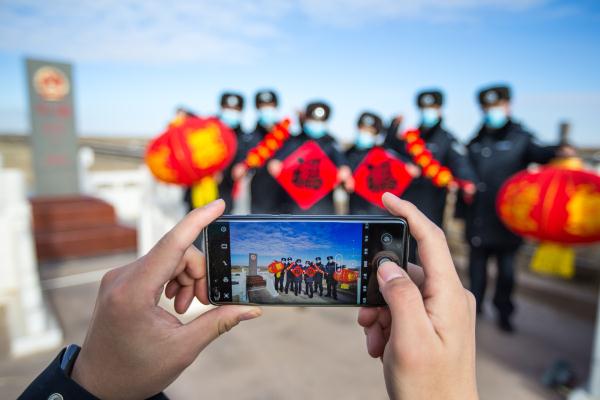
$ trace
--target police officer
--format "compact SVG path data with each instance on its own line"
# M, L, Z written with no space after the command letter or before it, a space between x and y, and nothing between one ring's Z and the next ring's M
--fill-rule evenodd
M231 165L222 173L222 177L218 188L220 197L226 202L225 214L230 213L233 205L232 191L234 184L234 180L232 174L232 169L235 164L242 161L246 153L249 149L247 148L252 137L251 135L244 132L241 125L242 115L244 107L244 99L241 94L233 92L225 92L221 94L220 103L220 109L218 115L219 119L233 130L236 134L238 145L235 157Z
M314 265L316 269L316 272L314 278L314 291L316 294L318 290L319 296L322 296L323 292L323 277L324 273L323 269L324 267L321 261L321 257L317 257L316 256Z
M380 141L383 124L382 120L379 115L372 112L364 112L359 116L357 124L358 131L356 135L354 144L347 150L345 154L350 166L353 171L359 166L365 157ZM349 210L350 214L358 214L383 215L387 214L383 209L369 202L360 196L354 193L349 193Z
M293 287L295 296L302 293L301 292L302 287L303 269L302 261L299 257L292 268L294 270L293 277ZM300 271L299 273L295 271Z
M327 292L325 297L333 297L334 300L337 300L337 282L334 278L334 274L336 271L336 267L337 265L332 255L327 257L327 262L325 266L325 271L327 288Z
M443 125L443 117L442 108L444 100L443 93L439 90L428 90L417 93L416 102L420 115L419 129L420 135L434 159L450 169L455 178L467 182L474 182L476 177L468 159L466 149ZM401 197L416 205L425 215L437 225L441 227L443 222L448 188L436 186L431 179L421 176L414 179ZM411 239L409 257L411 262L416 262L416 241ZM404 145L398 148L403 158L410 157ZM474 191L474 185L470 184L465 188L472 195Z
M283 284L285 272L286 259L287 258L283 257L281 259L281 263L284 267L284 269L278 273L274 274L274 280L275 290L278 291L282 292L283 290ZM276 275L279 274L279 277Z
M285 195L284 191L264 167L254 169L254 174L250 183L251 209L251 213L257 214L267 214L280 213L281 200ZM255 130L251 133L251 137L246 146L246 152L256 146L273 127L279 122L278 107L279 102L277 94L272 90L261 90L256 93L255 102L258 118ZM232 172L234 180L240 179L246 172L243 164L237 163Z
M284 290L287 295L289 288L293 281L293 272L292 274L291 269L293 266L292 257L288 257L287 259L287 263L285 265L285 270L284 268L285 274L285 281L286 279L285 286L285 290ZM293 284L292 286L292 291L293 289Z
M306 260L305 263L304 270L305 292L309 297L309 298L313 298L314 289L313 285L314 281L315 270L310 260Z
M558 146L544 146L537 141L533 135L512 119L510 106L511 92L509 86L493 86L482 89L478 94L478 99L483 115L483 122L477 134L467 146L470 160L478 177L475 196L472 204L465 207L466 215L466 238L470 247L469 269L470 287L477 301L477 311L481 314L487 280L487 264L489 258L494 257L498 268L495 293L493 301L498 313L498 326L502 331L513 332L511 317L514 310L512 295L514 284L514 263L517 250L522 240L505 227L497 215L495 206L497 194L502 184L515 173L526 168L531 163L546 163L558 155Z
M337 176L338 181L343 183L348 190L353 190L354 183L351 170L346 159L334 138L329 134L327 124L330 116L331 110L330 106L324 102L319 101L308 104L304 113L301 118L302 124L302 130L300 134L289 139L285 144L281 150L268 165L269 171L273 177L278 176L281 171L281 162L295 150L309 140L315 141L321 148L338 169ZM294 214L334 214L333 190L308 210L302 210L286 192L283 202L285 208L284 212Z

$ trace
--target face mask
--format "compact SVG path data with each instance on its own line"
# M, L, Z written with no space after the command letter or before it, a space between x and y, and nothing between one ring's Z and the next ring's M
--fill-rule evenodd
M355 144L358 149L362 150L372 148L375 144L376 138L370 132L360 131L359 132L357 136Z
M314 139L322 138L326 133L326 125L324 122L309 120L304 123L304 129L308 136Z
M241 112L236 110L230 109L223 109L221 112L220 119L227 125L231 128L235 128L239 126L240 124L241 116Z
M498 129L503 127L507 123L508 119L507 113L503 107L491 107L486 111L485 116L485 122L486 126L492 129Z
M421 111L421 125L426 128L429 128L434 126L438 123L440 118L439 115L438 110L434 108L423 108Z
M259 123L264 126L270 127L276 123L278 118L276 110L274 107L263 107L258 110L259 119Z

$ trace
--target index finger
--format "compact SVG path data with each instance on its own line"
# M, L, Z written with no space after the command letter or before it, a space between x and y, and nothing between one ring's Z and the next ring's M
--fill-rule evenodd
M460 285L459 279L455 269L443 231L429 219L410 202L402 200L390 193L385 193L382 197L382 201L390 213L394 215L403 217L407 219L410 229L411 234L417 241L419 250L419 254L421 261L427 284L435 284L438 282L454 282Z
M204 227L205 227L217 218L224 212L225 204L223 200L219 199L210 203L204 207L195 209L189 213L181 221L159 240L144 259L141 268L143 269L144 277L154 288L161 287L170 280L188 248L192 245L199 235Z

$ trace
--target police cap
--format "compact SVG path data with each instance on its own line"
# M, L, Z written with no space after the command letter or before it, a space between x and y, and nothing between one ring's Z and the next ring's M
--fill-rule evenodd
M421 108L436 106L442 106L443 102L443 93L439 90L428 90L426 91L422 91L417 94L416 102L418 107Z
M481 89L478 93L478 101L481 106L492 106L503 100L509 101L511 98L511 91L509 86L505 85L499 85L497 86L492 86Z

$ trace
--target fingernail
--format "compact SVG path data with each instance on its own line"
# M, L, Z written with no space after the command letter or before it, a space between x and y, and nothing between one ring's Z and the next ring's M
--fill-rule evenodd
M262 313L263 312L259 309L255 309L244 313L239 316L239 322L249 320L259 317Z
M405 271L393 262L386 262L380 265L378 269L378 273L385 283L393 279L398 278L404 278L406 275Z

